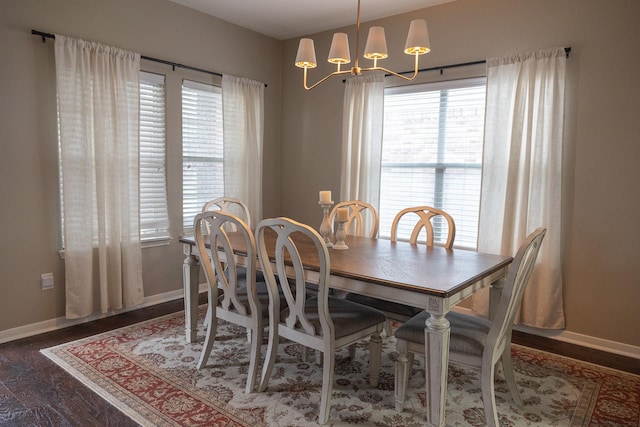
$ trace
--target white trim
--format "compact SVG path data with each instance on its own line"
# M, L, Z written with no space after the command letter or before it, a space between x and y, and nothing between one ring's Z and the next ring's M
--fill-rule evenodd
M603 351L628 357L640 360L640 347L581 334L564 330L548 330L528 327L520 325L517 325L513 328L518 331L573 344L592 349ZM455 307L451 310L472 316L478 316L467 308Z
M0 331L0 344L19 339L76 325L158 304L184 297L183 290L177 290L162 294L146 297L141 305L134 307L117 311L107 314L98 314L80 319L67 319L63 317ZM640 360L640 347L581 334L569 331L545 330L532 328L524 326L515 326L516 330L589 348L616 354ZM469 315L474 315L470 309L455 306L452 310ZM207 292L207 287L206 283L202 283L198 292Z
M169 236L161 236L163 237L143 238L141 240L141 246L143 249L152 247L165 246L170 244L173 242L173 238Z
M137 306L119 310L116 310L106 314L95 314L79 319L67 319L64 317L60 317L40 322L30 324L6 330L0 331L0 344L19 339L76 325L85 323L139 309L182 298L184 297L184 291L181 289L144 298L143 304ZM198 292L206 292L208 288L206 283L202 283Z

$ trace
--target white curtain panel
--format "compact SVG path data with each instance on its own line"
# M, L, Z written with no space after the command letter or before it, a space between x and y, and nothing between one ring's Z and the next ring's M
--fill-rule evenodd
M224 151L224 176L225 196L238 198L247 205L253 222L257 224L262 218L262 167L264 123L264 84L247 78L224 75L222 79Z
M63 185L66 310L66 318L84 317L98 310L102 313L140 304L144 299L139 224L139 67L140 55L92 42L55 35L55 55Z
M562 167L566 55L564 48L555 48L487 60L487 104L483 172L478 244L478 251L513 255L525 237L539 226L546 227L547 231L534 272L526 290L520 310L519 323L537 328L564 329L561 241ZM487 314L487 293L474 297L474 310Z
M383 117L384 103L384 74L373 74L353 77L346 80L345 87L343 110L342 165L341 174L341 201L356 200L367 202L379 209ZM367 228L371 225L365 224Z

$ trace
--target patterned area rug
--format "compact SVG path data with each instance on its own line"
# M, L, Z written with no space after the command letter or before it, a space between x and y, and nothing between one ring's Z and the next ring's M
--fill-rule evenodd
M244 394L244 387L248 365L248 343L245 330L234 325L222 323L208 366L201 370L194 369L203 343L187 344L184 338L184 320L181 312L44 350L44 354L141 425L152 426L316 426L321 384L321 368L312 360L307 363L302 361L302 347L288 342L281 343L273 375L266 393ZM513 403L500 373L497 377L496 396L501 426L640 426L640 376L633 375L514 345L513 351L516 376L525 404L520 408ZM368 358L366 340L358 346L355 360L350 360L346 350L337 354L334 391L331 402L330 425L400 426L423 426L425 418L424 364L422 356L416 358L404 413L394 411L393 389L394 383L395 339L385 338L379 387L371 388L368 383ZM478 370L451 364L449 369L446 414L448 426L483 426L484 419ZM198 334L203 338L204 328Z

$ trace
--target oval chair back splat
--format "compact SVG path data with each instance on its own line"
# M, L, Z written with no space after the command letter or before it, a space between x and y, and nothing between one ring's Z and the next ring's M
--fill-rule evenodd
M202 212L205 212L213 210L221 210L232 214L242 219L251 230L252 226L250 213L246 204L237 198L227 197L218 197L207 202L203 205ZM234 225L230 223L227 225L231 227ZM229 231L237 231L233 229Z
M202 212L215 211L220 211L232 214L243 220L246 225L252 230L252 225L250 213L248 206L238 198L228 197L221 197L215 198L205 203L202 208ZM238 230L236 225L233 222L229 221L225 223L225 230L232 232ZM237 271L238 276L242 278L242 277L246 276L246 269L238 266ZM256 282L264 282L264 279L260 271L256 271ZM204 323L206 327L210 320L208 311ZM209 224L205 222L206 228ZM207 227L207 233L209 232Z
M345 225L345 230L346 234L374 238L378 238L379 221L376 209L371 204L357 200L338 202L329 213L329 223L333 225L339 208L347 208L349 213Z
M426 233L424 243L428 246L434 246L436 241L436 237L446 230L447 239L437 239L442 241L443 246L449 249L453 247L456 232L455 223L452 217L445 211L428 206L418 206L406 208L398 212L392 221L391 232L391 241L397 241L399 225L406 225L406 219L413 214L418 217L415 223L412 222L412 230L408 241L413 244L421 242L420 237L422 230Z

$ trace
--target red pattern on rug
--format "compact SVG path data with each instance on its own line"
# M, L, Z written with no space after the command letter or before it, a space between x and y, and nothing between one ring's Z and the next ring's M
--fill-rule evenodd
M184 318L169 318L167 321L147 324L132 333L126 332L120 335L110 336L68 348L68 353L76 357L79 363L86 364L123 389L134 395L162 415L169 418L180 425L199 426L246 426L248 422L263 418L259 407L252 413L250 419L224 405L213 405L191 394L190 391L171 383L166 379L143 367L134 360L130 360L121 353L113 350L119 344L124 344L142 337L157 334L176 326L184 328Z
M519 360L520 369L527 364L561 373L563 377L578 386L587 382L589 387L594 387L593 399L589 401L583 401L581 406L575 409L572 425L599 426L631 426L636 427L640 426L640 377L635 375L568 358L553 355L553 357L546 353L514 345L512 349L513 358Z
M195 369L195 361L202 343L183 344L184 319L179 313L48 349L43 352L141 424L155 425L216 426L253 426L270 424L267 418L268 406L251 401L246 406L237 407L229 403L238 392L229 391L228 383L221 382L220 387L210 386L203 392L194 385L203 374ZM623 426L638 427L640 423L640 377L630 374L514 345L513 350L514 369L520 377L519 386L530 392L525 400L525 409L520 414L527 425L542 425L595 426ZM181 361L185 367L176 370L150 369L153 365L162 366L166 358L160 351L148 352L142 356L130 351L138 344L162 336L167 336L165 351L187 352ZM300 396L309 398L319 385L309 386L309 378L287 376L285 384L275 387L277 391L298 403ZM546 384L544 390L533 390L541 386L536 378L549 378L550 374L570 383L581 392L577 400L558 392L556 396ZM467 371L451 365L449 371L450 388L465 393L464 387L478 379ZM464 421L469 425L484 426L484 413L481 405L475 404L462 408ZM385 415L372 425L416 425L406 409L402 414ZM352 414L340 415L341 421L351 424L371 424L370 414L362 414L361 407L355 402ZM571 421L551 424L533 410L526 410L541 405L540 396L554 394L545 404L550 418ZM316 408L301 404L300 408L307 413L302 418L313 425ZM516 421L499 410L500 426L522 425ZM227 340L236 339L239 349L246 339L241 330L232 331ZM393 388L393 377L382 375L379 389ZM213 357L235 359L242 352L232 349L227 355L222 351ZM337 399L350 399L349 392L341 392L338 386L334 394L334 405L338 406ZM415 392L417 401L424 409L426 396L421 387ZM357 384L337 377L336 384L355 388ZM496 393L506 391L504 383L497 380ZM289 356L298 356L288 347L284 352ZM372 401L380 400L379 396L369 393ZM449 391L449 399L455 400L455 392ZM497 397L498 403L505 402L504 398ZM265 395L256 392L253 396Z

